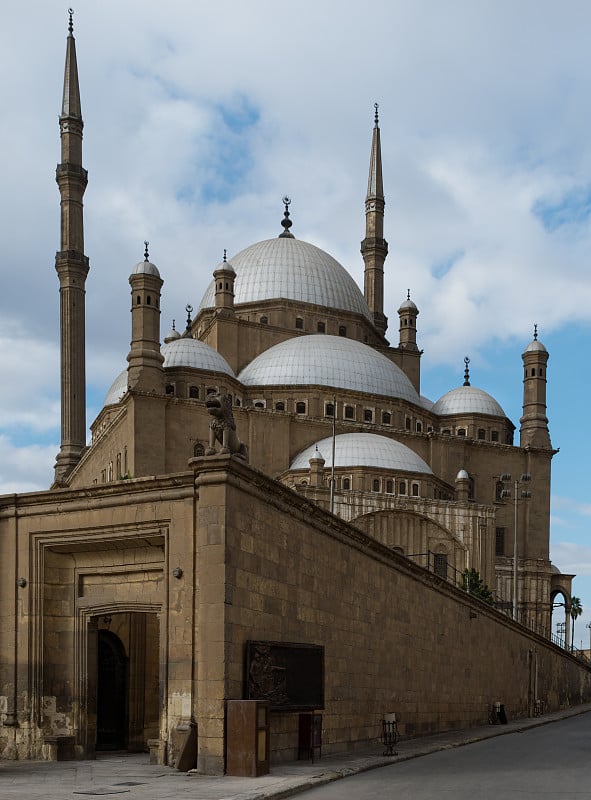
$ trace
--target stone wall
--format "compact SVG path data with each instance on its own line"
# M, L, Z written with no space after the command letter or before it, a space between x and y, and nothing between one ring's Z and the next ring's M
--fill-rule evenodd
M323 723L323 753L363 746L377 739L383 712L398 712L401 732L411 735L486 724L491 703L502 701L510 717L524 717L532 713L534 700L541 699L550 710L591 700L591 671L559 649L433 575L426 573L378 542L334 518L296 495L233 461L228 470L208 471L204 460L199 476L198 555L204 581L216 569L224 576L225 590L208 594L203 616L219 625L224 619L224 636L216 644L217 668L208 674L213 681L200 683L201 722L200 767L206 772L222 762L223 698L242 698L245 642L250 639L317 644L325 646L325 705ZM273 714L271 749L273 759L294 758L297 741L297 714Z

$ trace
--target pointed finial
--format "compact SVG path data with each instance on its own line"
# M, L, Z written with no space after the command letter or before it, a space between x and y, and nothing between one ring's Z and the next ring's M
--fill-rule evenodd
M69 23L68 27L69 35L72 36L73 34L73 16L74 12L72 8L69 8L68 11L69 19Z
M173 319L172 324L172 330L175 331L176 331L175 323L175 319Z
M465 366L464 379L464 386L470 386L469 373L469 366L470 360L468 356L467 355L464 359Z
M538 328L537 323L536 322L534 325L534 340L537 341L538 335L537 327Z
M224 249L223 254L223 263L227 263L227 251L228 250Z
M282 227L283 225L284 230L279 236L279 238L294 238L289 230L292 225L292 221L290 220L289 207L291 200L286 194L282 199L285 207L284 214L284 218L281 222Z
M149 254L148 249L149 245L149 241L145 240L144 242L145 248L144 257L144 261L147 262L149 261Z
M374 117L375 127L379 127L379 118L378 114L379 104L376 102L374 103L375 115Z
M410 300L410 289L407 289L407 301Z
M185 308L187 315L186 331L189 332L191 327L191 314L193 310L193 308L191 304L187 304Z

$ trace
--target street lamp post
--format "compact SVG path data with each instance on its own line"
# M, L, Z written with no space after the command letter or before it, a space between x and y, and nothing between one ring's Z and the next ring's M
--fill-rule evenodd
M514 537L513 560L513 619L517 621L518 611L518 502L520 497L524 499L531 497L531 492L520 488L521 484L531 482L531 475L528 473L523 473L519 479L514 479L514 489L513 493L514 507ZM508 472L500 476L500 480L503 482L511 481L512 477ZM501 496L507 498L511 496L511 489L503 489Z

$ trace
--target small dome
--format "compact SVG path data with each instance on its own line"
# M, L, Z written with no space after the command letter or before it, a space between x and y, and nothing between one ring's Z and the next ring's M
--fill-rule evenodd
M424 460L408 447L397 441L381 435L364 433L339 434L335 438L335 467L369 467L428 474L433 474L431 469ZM325 463L328 468L332 467L332 437L328 437L300 452L293 460L289 468L291 470L308 469L310 460L314 454L316 447L330 454Z
M494 398L484 391L472 386L461 386L446 393L434 404L431 410L434 414L441 416L464 414L482 414L499 417L506 417L502 408Z
M104 406L112 405L118 403L127 391L128 383L128 376L127 369L125 369L115 378L105 397Z
M383 355L367 345L347 338L320 334L302 336L287 340L266 350L245 367L238 377L243 384L251 386L287 385L316 385L404 399L419 406L419 398L410 381L400 368Z
M558 575L562 574L558 567L557 567L553 564L551 564L551 573L554 574Z
M461 469L458 473L455 480L457 481L464 480L469 480L469 476L470 477L468 473L465 469Z
M357 313L372 322L372 317L361 290L343 266L327 253L313 245L297 239L279 237L251 245L234 256L231 261L236 274L235 287L235 305L273 299L286 299ZM211 282L201 302L200 309L215 307L215 282Z
M315 449L315 450L310 459L309 458L310 463L313 461L320 461L325 462L325 460L322 454L319 450L317 445L316 444Z
M224 271L235 275L235 270L231 262L225 260L220 262L216 268L214 272Z
M155 264L147 260L143 260L145 261L138 262L132 270L132 274L145 274L154 276L160 278L160 274L158 269Z
M398 309L399 314L409 311L415 312L418 316L419 311L415 303L409 298L402 303Z
M171 342L181 338L181 334L175 328L173 322L173 327L164 338L165 345Z
M547 350L543 344L538 340L534 338L528 345L525 349L524 353L531 352L547 352Z
M207 371L220 372L235 378L233 370L222 356L207 344L196 339L185 337L181 337L163 345L162 352L164 359L164 368L185 367Z

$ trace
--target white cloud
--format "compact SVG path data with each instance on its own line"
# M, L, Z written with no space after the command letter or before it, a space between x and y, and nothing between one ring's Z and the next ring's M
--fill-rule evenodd
M53 464L59 448L57 444L45 446L31 445L17 448L6 436L0 434L0 494L7 494L42 490L49 488L53 478Z

